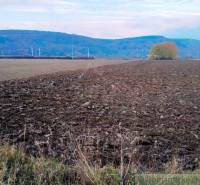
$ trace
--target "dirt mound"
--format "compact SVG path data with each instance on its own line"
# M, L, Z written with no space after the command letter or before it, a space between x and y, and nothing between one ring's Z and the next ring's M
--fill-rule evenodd
M111 162L117 165L120 163L120 152L123 151L125 163L131 160L142 172L148 169L158 170L163 169L169 164L174 156L183 169L192 169L196 168L199 162L200 144L200 62L130 62L132 63L101 67L85 71L80 71L47 75L16 81L6 81L0 83L0 142L8 142L24 148L33 155L45 155L53 157L57 157L63 161L70 164L75 163L77 159L77 142L79 144L86 157L94 163L104 165Z

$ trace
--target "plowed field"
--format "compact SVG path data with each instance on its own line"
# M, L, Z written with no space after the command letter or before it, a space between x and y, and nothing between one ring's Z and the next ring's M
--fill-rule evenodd
M40 155L44 155L52 157L57 157L66 163L75 164L78 159L77 152L77 144L90 162L104 165L109 163L120 164L120 153L123 153L124 160L127 164L131 160L137 166L139 170L143 171L152 169L157 170L165 169L175 156L181 168L186 169L194 169L199 165L200 156L200 62L196 61L177 62L165 61L142 61L122 64L98 67L93 69L59 73L39 76L21 80L13 80L0 82L0 141L3 143L9 143L23 148L28 152L35 156Z

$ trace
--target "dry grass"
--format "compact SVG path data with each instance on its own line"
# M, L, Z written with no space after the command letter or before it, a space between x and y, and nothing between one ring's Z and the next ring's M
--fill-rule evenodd
M74 167L68 167L59 162L54 159L36 158L30 157L25 154L22 150L18 150L13 147L7 146L1 146L0 151L0 185L61 185L95 185L118 185L120 180L118 170L110 166L102 168L94 168L89 166L87 162L83 160L78 166Z
M111 165L106 166L102 168L96 167L93 166L89 164L89 162L84 154L81 150L79 146L77 146L78 154L80 159L76 169L81 178L81 182L84 184L99 185L119 185L121 181L120 170L116 168L115 168Z
M199 185L200 179L200 175L198 172L187 174L182 173L176 174L135 174L129 175L129 179L125 182L121 183L120 174L120 169L115 168L111 165L103 168L99 168L91 167L86 159L83 154L81 154L80 163L75 167L68 167L65 165L60 163L54 159L36 158L31 157L26 155L22 150L18 150L13 147L7 146L0 146L0 185L66 185L120 185L118 184L127 185L168 185ZM172 164L174 163L172 160Z

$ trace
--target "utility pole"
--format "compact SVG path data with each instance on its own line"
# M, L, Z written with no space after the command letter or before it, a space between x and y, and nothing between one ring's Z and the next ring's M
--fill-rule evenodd
M88 46L88 60L90 57L90 50Z
M40 58L41 54L41 49L39 48L38 50L39 54L38 52Z
M73 61L74 58L74 49L72 44L72 54L71 55Z
M31 48L31 55L33 58L34 54L34 50L32 46Z
M72 48L71 52L73 53L71 53L72 61L74 58L74 45L73 41L74 43L73 38L73 34L72 36Z
M200 46L199 49L199 54L198 59L200 59Z

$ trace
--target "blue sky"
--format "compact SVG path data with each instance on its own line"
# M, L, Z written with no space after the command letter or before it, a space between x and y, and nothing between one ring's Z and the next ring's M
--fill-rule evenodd
M162 35L170 37L183 38L189 38L200 39L200 0L0 0L0 29L30 29L55 31L78 34L103 38L115 38L132 37L146 35Z

